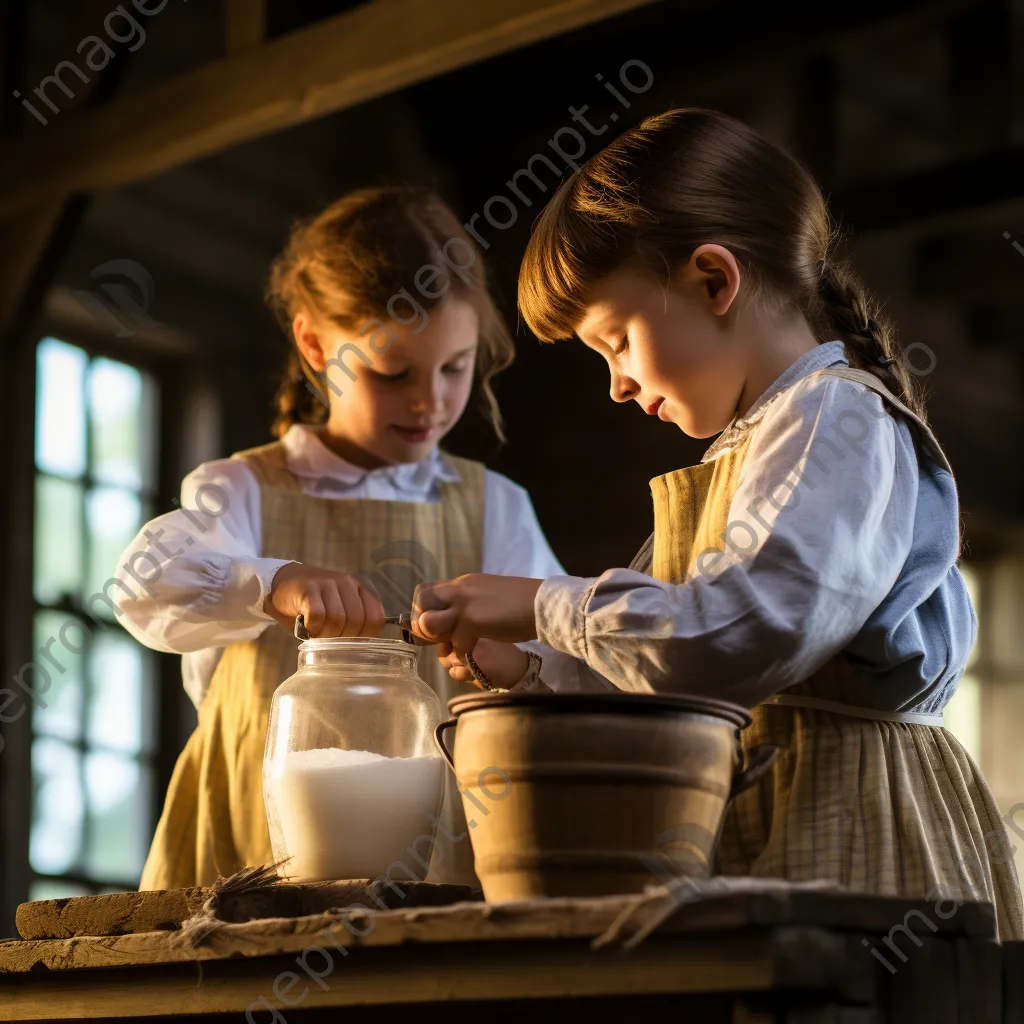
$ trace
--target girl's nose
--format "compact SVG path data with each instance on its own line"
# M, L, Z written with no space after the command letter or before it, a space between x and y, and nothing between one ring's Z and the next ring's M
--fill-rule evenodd
M613 370L611 376L610 395L613 401L621 403L634 399L641 389L635 380L625 375L618 373Z
M442 386L443 382L440 375L432 375L422 381L412 394L410 406L412 411L416 413L429 414L433 413L442 403Z

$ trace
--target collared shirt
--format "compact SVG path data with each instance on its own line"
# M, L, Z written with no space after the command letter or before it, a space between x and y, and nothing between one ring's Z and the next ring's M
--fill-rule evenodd
M811 374L830 365L848 365L841 341L818 345L795 362L708 448L704 462L720 456L757 426L729 512L730 538L705 564L707 575L685 583L665 583L628 569L613 569L596 578L557 577L542 584L535 603L539 639L550 647L574 655L622 689L644 692L662 690L712 695L752 707L778 691L805 679L842 651L870 682L870 704L880 710L941 713L963 672L976 632L976 618L956 562L959 550L958 504L954 481L946 470L919 456L910 425L886 412L880 397L857 382Z
M151 520L136 536L120 558L117 576L138 599L130 600L118 588L111 588L123 625L137 640L158 651L183 654L182 667L185 688L198 708L226 644L254 639L275 620L262 609L275 573L287 560L261 557L261 492L256 478L244 461L228 458L202 464L185 478L181 491L181 507ZM356 467L327 448L310 426L294 425L282 439L288 468L298 477L304 494L341 500L362 498L417 502L440 501L439 482L459 480L459 473L437 448L417 463L391 465L371 470ZM526 490L499 473L488 471L485 476L482 572L544 579L564 572L545 538ZM576 659L543 648L538 644L522 645L544 657L543 679L554 688L577 688ZM186 511L207 507L218 512L220 494L229 496L222 514L202 517L203 531L197 529ZM138 552L146 552L145 563L136 561L149 581L143 590L124 568Z
M805 377L821 369L839 365L849 365L845 353L845 347L841 341L831 341L810 350L798 359L771 384L754 402L742 417L736 416L706 451L701 461L708 462L735 445L750 429L762 420L772 402L779 398L783 392Z

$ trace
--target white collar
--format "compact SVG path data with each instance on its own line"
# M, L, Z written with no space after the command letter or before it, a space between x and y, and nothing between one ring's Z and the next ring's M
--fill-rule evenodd
M299 477L318 481L318 490L325 481L330 481L329 490L342 490L354 488L369 478L385 479L398 491L420 496L429 495L437 482L456 482L461 479L458 472L436 446L419 462L394 464L370 470L359 467L344 459L329 449L318 436L316 427L308 424L293 424L281 439L289 470Z
M839 364L848 365L843 342L838 339L820 345L802 355L767 388L751 406L743 418L735 417L704 454L702 462L711 461L735 445L749 430L762 419L770 406L788 389L811 374L823 368Z

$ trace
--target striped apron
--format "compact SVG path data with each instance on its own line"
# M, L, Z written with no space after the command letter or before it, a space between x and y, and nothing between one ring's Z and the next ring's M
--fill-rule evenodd
M271 697L278 685L297 670L297 640L275 621L256 639L226 647L198 713L198 725L178 759L140 883L140 891L206 885L245 866L273 863L262 789L262 768ZM322 568L365 575L378 587L387 615L409 610L414 587L420 582L453 577L481 570L485 469L480 463L446 456L459 473L459 482L440 482L440 501L427 503L314 497L303 494L298 479L288 470L283 447L277 442L236 454L254 472L261 491L263 557L291 559ZM446 771L445 794L430 875L431 881L477 885L460 794ZM419 673L436 690L444 711L447 700L474 687L454 682L438 661L435 647L423 647L419 654ZM383 635L399 635L392 626Z
M715 857L718 874L784 878L793 881L825 879L868 893L934 899L978 899L994 903L1002 939L1024 939L1024 908L999 811L987 783L962 745L944 727L941 715L881 710L863 706L868 684L840 653L812 676L753 709L753 724L741 735L746 749L770 743L781 748L778 758L759 783L732 801L725 817ZM721 542L756 424L736 447L707 462L652 480L655 514L650 575L669 582L698 576L697 556ZM870 373L838 366L817 372L857 381L879 394L890 409L914 423L924 452L948 469L948 462L929 428Z

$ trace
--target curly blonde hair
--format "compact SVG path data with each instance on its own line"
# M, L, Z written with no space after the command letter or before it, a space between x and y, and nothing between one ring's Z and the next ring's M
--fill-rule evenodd
M273 425L274 436L281 437L295 422L323 423L329 406L326 386L298 350L291 326L299 310L352 331L373 317L388 321L388 305L406 289L429 312L450 292L473 304L480 322L476 369L484 413L501 441L505 440L501 415L491 380L514 360L514 340L489 291L483 259L453 212L435 192L423 187L400 185L358 189L338 199L317 215L295 224L285 247L271 265L264 299L291 343L286 372L276 395L277 415ZM454 242L473 259L452 264L442 256ZM428 266L439 272L431 278L430 296L425 295L416 278Z

